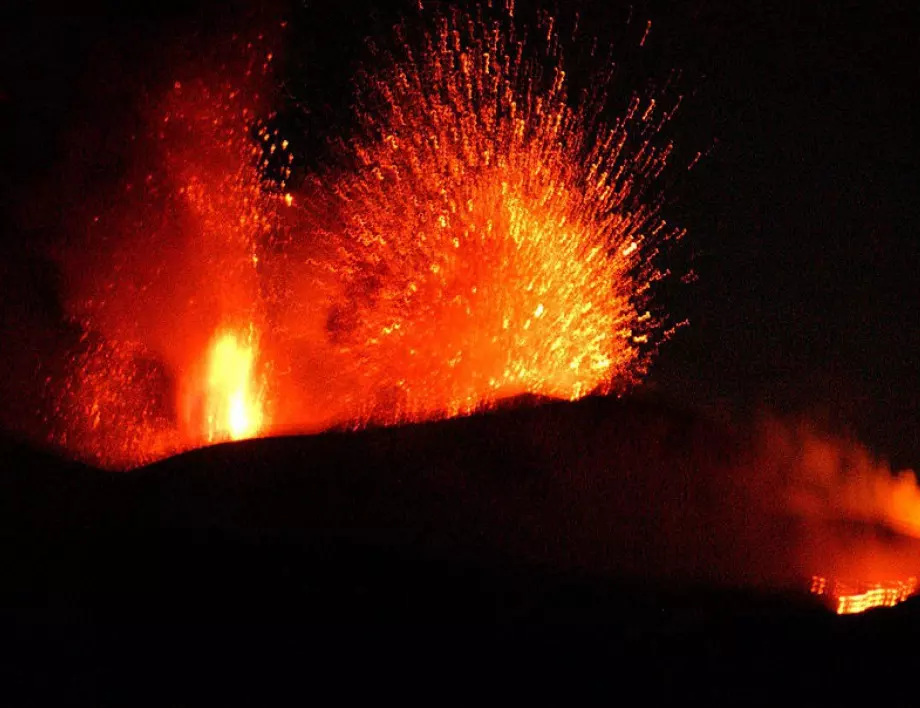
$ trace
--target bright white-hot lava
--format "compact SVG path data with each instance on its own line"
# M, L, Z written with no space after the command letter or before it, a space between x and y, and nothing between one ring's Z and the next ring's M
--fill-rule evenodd
M219 331L213 339L208 353L207 384L205 394L206 441L237 440L258 436L264 427L264 392L259 384L256 366L257 347L253 341L251 331L245 335L232 331Z

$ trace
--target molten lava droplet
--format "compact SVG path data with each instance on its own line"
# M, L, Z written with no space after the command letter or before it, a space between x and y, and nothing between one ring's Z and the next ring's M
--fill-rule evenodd
M255 362L257 353L252 334L243 336L233 331L219 331L214 337L209 348L207 372L207 396L206 405L207 441L212 442L223 440L238 440L254 437L261 431L264 423L263 396L255 375Z

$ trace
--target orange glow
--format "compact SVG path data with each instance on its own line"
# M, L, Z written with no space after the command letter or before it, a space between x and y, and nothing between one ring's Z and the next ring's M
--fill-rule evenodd
M658 179L670 160L673 145L660 135L680 99L633 95L620 116L609 115L603 79L576 100L569 96L559 37L551 21L528 41L509 13L495 21L451 12L431 17L421 32L400 27L396 48L359 80L355 135L339 142L335 166L307 176L294 193L290 143L255 96L266 96L248 62L243 79L178 79L151 117L151 162L141 164L117 207L93 222L100 250L89 263L74 253L69 274L76 285L69 308L84 329L101 335L100 358L72 358L74 383L57 392L65 429L57 439L78 455L109 467L130 467L197 445L286 431L318 430L331 425L395 424L465 414L523 392L564 399L622 390L641 379L661 337L662 315L648 307L654 283L665 275L652 264L662 244L683 234L661 218ZM135 352L143 352L162 369L162 382L136 373ZM271 426L264 409L268 393L272 400ZM247 328L223 328L227 323L254 322Z
M339 363L335 373L352 405L343 416L389 423L460 415L525 392L565 399L620 390L641 379L656 343L660 321L645 308L653 282L663 277L651 264L657 246L681 233L660 219L658 197L647 193L669 161L673 146L659 134L671 114L654 99L634 96L624 114L606 125L595 119L607 101L603 89L579 102L570 99L557 36L547 29L545 47L530 47L501 22L480 22L457 13L438 18L421 40L378 57L382 69L360 82L357 103L360 131L340 147L350 170L318 175L309 181L313 204L301 214L306 232L335 255L318 261L316 279L328 285L324 332ZM537 49L554 64L550 71L540 69L529 54ZM288 249L311 249L293 234Z
M832 609L838 614L855 614L879 607L892 607L915 595L917 591L917 578L913 576L901 581L849 583L838 581L829 582L824 576L813 576L811 586L811 594L826 596Z
M224 440L238 440L257 436L264 427L264 408L263 393L256 380L255 367L256 350L251 332L245 338L235 331L226 331L215 334L208 355L206 402L206 438L209 443Z

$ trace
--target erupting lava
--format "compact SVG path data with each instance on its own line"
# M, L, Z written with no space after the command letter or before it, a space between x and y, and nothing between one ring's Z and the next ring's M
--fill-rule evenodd
M567 399L620 390L640 380L658 343L668 336L661 310L651 305L661 246L684 235L661 217L663 174L675 157L664 130L681 102L668 81L665 90L623 97L624 110L614 112L607 94L612 66L594 80L570 84L554 19L543 14L533 33L518 29L510 0L503 12L490 2L469 12L439 10L419 27L399 25L393 51L375 53L376 66L358 79L355 132L333 143L335 162L291 184L294 158L280 118L264 106L272 54L259 42L247 44L243 69L194 67L193 75L169 76L171 88L153 99L138 141L124 154L123 184L88 208L85 240L69 233L62 262L70 323L67 362L48 376L53 440L73 455L108 468L131 468L195 446L283 432L313 432L336 425L392 424L465 414L521 393ZM828 522L843 521L920 539L920 487L914 473L893 474L858 449L777 428L757 469L765 491L754 500L809 521L800 567L876 582L851 586L816 578L812 592L829 596L840 614L898 602L915 593L917 581L878 583L915 572L920 559L899 554L890 538L863 544L860 556Z
M546 76L522 54L525 45L495 23L472 23L460 13L442 19L418 44L404 43L398 55L379 57L385 68L361 85L358 106L362 129L346 149L356 167L334 180L317 178L314 193L323 195L323 214L309 229L335 244L343 259L331 262L341 293L327 324L338 345L360 353L362 387L395 393L399 409L384 412L384 418L416 419L462 413L500 398L528 392L570 400L627 383L643 371L642 349L658 321L644 308L650 281L658 277L648 264L650 245L679 234L658 217L658 203L642 197L667 164L673 146L658 137L670 114L651 99L633 98L625 115L606 126L590 118L600 112L597 96L571 108L561 56L554 35L548 30L546 52L555 66Z
M209 443L224 440L238 440L257 436L264 427L264 406L263 393L256 381L256 356L257 350L253 341L253 334L251 329L245 338L235 331L218 332L213 339L209 351L207 371L206 412L206 438Z
M73 267L74 273L95 275L73 299L72 310L86 331L98 332L117 354L118 376L89 378L75 359L75 391L84 402L58 404L68 431L58 439L79 455L108 466L129 467L193 445L265 434L272 429L312 430L339 423L399 423L462 414L524 392L569 399L622 388L639 379L660 338L662 319L649 309L658 244L683 234L660 218L660 179L674 148L661 134L681 99L634 95L623 114L610 118L604 80L570 98L559 39L550 17L543 17L536 40L522 38L509 12L480 9L472 16L456 11L434 16L423 31L397 27L397 49L359 81L356 133L339 143L339 165L307 178L299 192L291 193L289 141L269 125L273 119L231 81L178 81L153 119L157 164L143 168L141 200L118 227L110 260ZM134 377L130 357L141 350L161 363L173 411L155 419L134 410L129 427L119 424L120 408L105 402L152 398L151 380ZM267 51L246 68L247 82L270 65ZM256 322L245 330L220 329L220 322ZM129 432L132 445L119 444L118 430ZM93 435L102 418L110 437ZM267 396L272 399L271 429L264 409Z

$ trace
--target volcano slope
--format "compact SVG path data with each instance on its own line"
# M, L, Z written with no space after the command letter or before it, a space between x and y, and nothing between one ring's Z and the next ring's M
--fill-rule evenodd
M501 690L508 698L622 698L638 690L650 705L694 695L716 704L846 704L908 695L903 673L913 665L918 603L840 619L804 593L809 530L777 504L764 484L751 484L757 462L750 433L648 402L596 397L576 403L519 402L490 413L424 425L249 441L198 450L125 474L103 473L6 440L0 479L1 630L13 660L3 665L12 691L40 703L48 691L99 703L175 705L305 699L333 690L338 699L379 696L384 690L435 701ZM913 541L891 537L905 555L918 553ZM866 529L842 529L858 545Z

